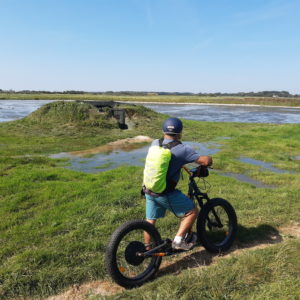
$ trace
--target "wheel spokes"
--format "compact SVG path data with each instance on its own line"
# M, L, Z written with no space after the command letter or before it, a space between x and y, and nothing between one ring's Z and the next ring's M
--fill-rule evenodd
M221 206L216 206L210 210L206 221L206 233L207 237L213 244L218 245L224 243L230 231L230 221L227 213L225 209Z
M144 231L141 229L139 229L128 232L122 239L119 244L116 254L116 259L117 267L124 277L131 278L131 279L141 277L147 272L151 269L155 259L153 258L146 258L138 255L141 253L147 251L144 242Z

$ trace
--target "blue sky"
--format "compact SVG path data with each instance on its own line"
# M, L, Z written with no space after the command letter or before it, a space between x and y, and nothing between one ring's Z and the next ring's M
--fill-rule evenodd
M212 92L231 92L273 90L286 90L292 93L300 93L300 0L219 0L213 1L191 0L0 0L0 89L23 89L60 91L67 90L104 91L126 91Z

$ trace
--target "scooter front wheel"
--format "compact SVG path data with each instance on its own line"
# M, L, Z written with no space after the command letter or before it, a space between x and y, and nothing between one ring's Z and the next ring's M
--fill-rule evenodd
M236 237L237 231L237 217L234 209L229 202L221 198L215 198L207 202L201 210L198 217L197 224L197 232L198 238L206 250L213 253L218 253L226 251L231 247Z

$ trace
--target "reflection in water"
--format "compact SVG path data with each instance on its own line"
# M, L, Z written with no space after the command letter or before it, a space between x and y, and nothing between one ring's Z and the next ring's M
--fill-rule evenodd
M65 167L74 170L81 171L89 173L95 173L113 169L119 166L123 165L140 166L144 166L144 161L149 148L149 144L145 146L140 144L131 144L130 147L134 147L129 150L125 150L120 147L117 149L111 149L111 152L104 151L104 153L100 153L96 154L91 157L84 157L78 156L78 153L67 153L65 152L51 155L50 158L69 158L70 166ZM212 155L220 151L220 145L210 142L206 143L188 142L183 142L188 145L189 145L198 152L202 155ZM99 147L98 148L94 148L91 150L98 149L102 149Z

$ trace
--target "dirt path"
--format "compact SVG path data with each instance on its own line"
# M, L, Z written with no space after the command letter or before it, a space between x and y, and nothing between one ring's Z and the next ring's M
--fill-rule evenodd
M159 271L157 277L161 277L167 275L179 275L183 270L193 268L206 268L217 263L221 259L239 255L247 251L265 248L292 238L300 238L300 223L293 223L288 226L280 228L278 233L274 233L264 240L256 241L252 243L242 245L241 247L235 246L228 252L220 256L211 254L202 248L197 248L192 251L180 254L169 259L165 259L162 263ZM110 281L93 281L79 285L75 285L59 295L49 297L45 300L83 300L88 299L89 296L106 296L115 295L123 291L125 289Z
M47 300L82 300L87 299L89 295L96 295L107 296L116 294L124 290L125 289L109 281L93 281L80 285L75 285L63 293L59 295L49 297Z

